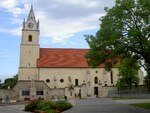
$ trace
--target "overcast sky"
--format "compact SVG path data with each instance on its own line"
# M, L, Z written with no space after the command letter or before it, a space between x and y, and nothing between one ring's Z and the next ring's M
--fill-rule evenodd
M0 78L5 79L3 78L14 76L17 72L18 74L19 55L19 51L21 35L21 31L23 19L26 18L29 12L31 4L33 4L34 10L36 17L36 18L40 20L40 43L41 47L56 48L88 48L88 46L83 35L88 34L95 34L95 32L99 29L99 25L100 23L99 18L104 15L105 15L104 7L109 7L109 8L113 6L115 0L0 0Z

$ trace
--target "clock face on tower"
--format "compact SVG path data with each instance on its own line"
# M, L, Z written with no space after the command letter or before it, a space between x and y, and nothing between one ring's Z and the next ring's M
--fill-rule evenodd
M28 26L29 28L33 28L34 24L33 23L29 23Z

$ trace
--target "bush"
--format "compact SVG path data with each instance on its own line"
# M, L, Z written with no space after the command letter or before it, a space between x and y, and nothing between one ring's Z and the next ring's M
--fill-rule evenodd
M61 113L59 111L55 110L50 110L46 111L46 113Z
M33 101L32 101L27 105L25 107L25 111L28 111L38 113L43 113L41 112L46 113L58 113L66 110L72 107L72 106L69 102L63 101L50 102L50 101L35 100Z
M40 101L41 100L34 100L32 101L28 104L25 106L25 111L29 111L33 112L34 110L38 109L38 105Z
M72 106L69 102L65 101L57 101L52 104L52 108L62 112L63 111L64 111L71 108Z
M37 109L45 111L53 108L51 107L52 105L52 103L47 101L40 101L37 105Z
M42 110L35 110L34 113L61 113L59 111L53 110L48 110L44 111Z

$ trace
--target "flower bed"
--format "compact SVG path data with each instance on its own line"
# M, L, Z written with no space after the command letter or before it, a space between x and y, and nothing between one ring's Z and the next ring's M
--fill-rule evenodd
M72 106L69 102L65 101L50 101L38 100L34 100L32 101L28 104L25 106L25 111L27 111L37 113L59 113L71 108Z

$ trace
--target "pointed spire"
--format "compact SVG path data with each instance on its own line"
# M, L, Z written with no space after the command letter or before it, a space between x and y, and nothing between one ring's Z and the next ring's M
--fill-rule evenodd
M25 20L24 18L23 25L23 30L25 27Z
M37 24L37 29L39 29L39 18Z
M35 19L34 12L32 4L31 7L28 17L27 21L32 20L33 21L37 21Z
M33 7L31 4L31 7L27 20L24 20L23 25L23 30L39 30L39 21L36 21L36 19L34 13Z

